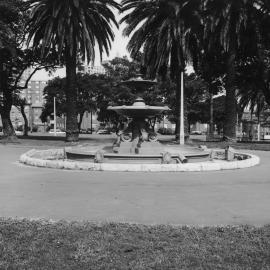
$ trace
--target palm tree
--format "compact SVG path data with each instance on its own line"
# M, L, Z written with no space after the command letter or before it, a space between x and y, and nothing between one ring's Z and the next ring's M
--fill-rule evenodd
M270 30L269 32L270 26L270 2L267 0L256 0L258 12L259 30L258 32L261 34L260 47L259 52L257 56L257 68L255 73L257 76L256 80L259 84L258 86L263 92L266 98L266 102L270 105Z
M258 39L257 22L254 18L256 11L253 0L222 0L224 1L216 0L207 0L204 4L205 18L204 22L205 28L205 35L209 42L209 44L214 43L218 43L222 48L225 55L226 67L226 80L225 85L226 91L225 112L224 137L228 139L236 139L237 106L236 95L236 85L235 81L236 73L236 64L237 60L241 59L241 53L245 50L252 50L255 52L257 49Z
M128 44L128 49L134 59L143 48L143 64L148 67L148 73L152 77L169 72L171 77L176 81L177 116L176 135L176 139L179 139L181 111L180 106L181 78L180 74L184 71L189 57L197 49L197 43L196 36L192 33L196 32L195 27L200 25L199 20L198 11L200 4L200 0L151 0L147 1L143 0L122 0L122 12L130 12L124 16L121 21L127 24L124 33L127 36L132 36Z
M66 65L66 71L67 85L66 92L67 106L66 141L78 141L78 130L76 108L76 97L77 93L76 84L76 62L78 53L82 55L82 60L94 61L95 53L95 45L97 44L101 57L104 50L108 54L111 46L111 42L114 38L114 34L111 27L112 23L117 26L117 23L112 8L119 9L119 5L113 0L33 0L31 5L32 11L28 26L29 33L28 40L28 44L32 43L34 48L41 46L43 57L46 57L50 50L55 50Z
M203 79L206 84L209 97L209 131L208 135L210 139L214 137L214 114L213 116L214 110L214 95L218 94L223 88L223 84L224 66L224 58L222 53L222 49L218 43L213 46L209 46L208 41L203 36L203 31L202 34L199 38L201 50L198 50L198 63L195 68L195 72Z

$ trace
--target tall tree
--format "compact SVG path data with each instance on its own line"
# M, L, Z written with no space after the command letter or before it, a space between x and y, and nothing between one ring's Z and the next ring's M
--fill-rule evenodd
M23 27L23 17L22 15L24 3L20 0L0 0L0 113L2 121L3 126L3 130L4 136L12 140L16 137L10 118L10 112L12 104L12 90L10 89L10 85L13 81L11 64L16 54L16 50L21 39L19 38L22 34L21 30Z
M257 21L254 17L256 9L253 0L221 0L208 0L204 2L204 18L205 34L210 44L219 44L224 52L226 64L226 76L225 85L226 93L225 112L224 135L225 138L235 140L236 136L237 109L236 92L237 85L236 84L236 66L237 62L240 58L240 52L244 49L257 51L258 40Z
M53 59L56 57L51 53L43 62L39 56L40 49L25 49L24 45L25 39L25 25L28 18L28 3L20 0L0 0L0 98L0 113L3 125L3 129L4 137L10 140L16 140L16 136L11 122L10 115L11 108L15 97L19 97L20 91L28 87L28 83L34 74L39 70L44 68L48 70L55 66ZM31 66L31 72L27 78L25 78L24 73ZM24 82L21 81L24 76Z
M36 72L43 69L49 71L53 70L56 66L53 59L55 56L51 54L46 59L44 63L39 57L39 50L23 49L16 47L14 55L10 54L6 49L6 63L4 71L5 72L1 73L5 75L1 77L4 86L2 92L3 97L0 101L0 114L2 119L3 125L3 130L4 136L9 140L15 140L15 133L10 118L10 113L12 105L18 104L18 99L22 90L28 88L28 84L31 79ZM31 68L29 73L25 74L25 71L29 68Z
M45 57L51 49L58 51L59 59L63 61L66 67L66 75L67 85L66 90L67 108L66 141L77 141L79 132L77 122L76 103L73 101L77 100L76 81L76 66L78 53L82 56L82 60L94 61L95 55L95 44L99 45L98 46L101 58L104 50L108 55L111 45L111 41L115 38L110 24L117 25L112 8L119 8L119 5L113 0L44 0L35 0L31 2L32 13L28 26L29 33L28 44L32 42L34 47L38 47L41 43L42 51L42 56Z
M214 133L214 95L223 90L223 80L226 69L225 70L224 55L221 48L218 43L213 46L209 46L208 41L202 36L200 36L200 44L201 50L197 51L198 64L195 66L195 70L198 75L202 78L207 85L208 93L208 98L209 102L208 106L209 112L209 117L208 121L209 125L209 132L208 136L213 139Z
M180 128L180 106L181 74L184 70L191 54L198 49L195 33L200 25L198 11L200 4L200 0L182 0L178 1L174 0L152 0L148 1L140 0L122 0L123 7L122 12L130 12L124 16L121 22L125 22L127 26L124 31L124 35L131 36L128 47L132 57L136 57L140 50L143 49L143 64L148 67L147 73L152 77L159 75L163 75L169 71L171 78L175 80L177 86L176 89L177 115L176 139L179 140ZM193 59L195 63L197 59Z

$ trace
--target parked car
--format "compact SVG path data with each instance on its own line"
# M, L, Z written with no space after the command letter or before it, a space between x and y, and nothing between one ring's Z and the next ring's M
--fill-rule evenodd
M194 135L202 135L203 134L202 131L191 131L191 133L189 134Z
M111 134L111 131L108 129L100 129L95 133L100 134Z
M270 140L270 133L268 132L266 132L266 135L265 133L263 139L266 140Z
M56 129L56 134L60 134L58 135L63 134L64 136L65 132L66 131L62 131L61 129ZM49 132L50 134L54 134L54 129L50 129Z
M93 127L92 129L90 128L87 129L87 133L91 133L95 132L95 128Z
M18 130L15 130L15 134L18 135L23 135L23 132Z
M85 129L81 129L80 132L82 134L86 134L87 132L87 130Z

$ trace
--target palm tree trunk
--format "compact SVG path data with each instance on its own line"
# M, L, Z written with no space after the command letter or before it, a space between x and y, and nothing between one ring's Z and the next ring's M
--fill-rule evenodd
M213 111L213 93L211 92L209 93L210 107L210 112L209 127L209 138L212 139L214 138L214 126Z
M235 50L231 50L227 63L227 79L226 88L225 109L225 113L224 134L224 139L228 140L232 140L235 141L236 139L236 134L237 112L237 103L236 99L235 78L235 73L236 75L235 66L235 59L236 55Z
M74 53L72 57L67 51L66 58L66 77L67 81L66 94L67 112L66 127L66 141L70 142L74 142L79 140L79 133L77 119L76 103L77 97L76 73L76 53L75 55Z
M181 110L181 81L180 72L177 72L176 77L176 122L175 135L175 139L179 144L180 142L180 128Z

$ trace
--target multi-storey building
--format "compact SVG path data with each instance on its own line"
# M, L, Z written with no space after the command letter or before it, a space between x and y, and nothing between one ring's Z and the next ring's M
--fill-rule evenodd
M84 73L93 74L106 74L106 69L102 66L89 66L85 65L84 68Z
M28 119L30 129L31 129L35 126L41 126L42 124L40 117L42 111L43 105L43 90L47 83L46 81L35 81L33 80L28 82L28 87L22 90L20 94L21 98L25 98L27 102L27 104L25 107L25 112ZM19 126L23 125L24 121L22 116L21 114L16 107L13 106L11 112L11 120L15 128ZM20 82L20 85L23 86L25 85L25 82L32 72L31 69L27 69L24 73Z

